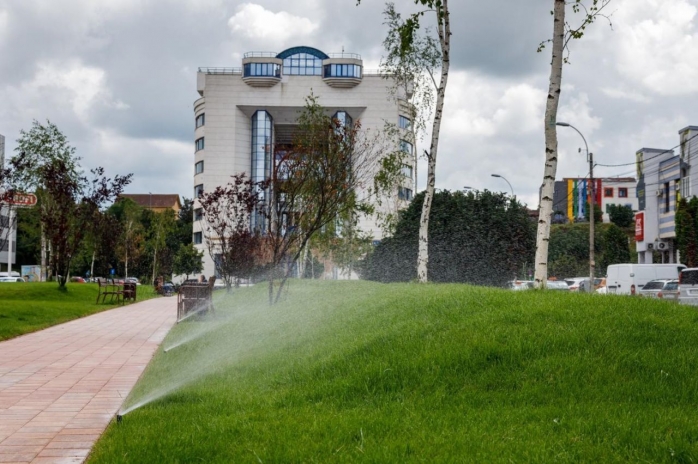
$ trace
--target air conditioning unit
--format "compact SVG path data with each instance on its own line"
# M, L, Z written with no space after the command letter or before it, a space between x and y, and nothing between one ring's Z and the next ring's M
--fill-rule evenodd
M664 195L664 191L662 189L658 189L656 192L656 196L659 197L663 197Z
M647 250L654 250L655 246L655 244L653 243L648 243L646 246Z
M658 242L656 248L661 251L665 251L670 249L670 242L661 240L659 241Z

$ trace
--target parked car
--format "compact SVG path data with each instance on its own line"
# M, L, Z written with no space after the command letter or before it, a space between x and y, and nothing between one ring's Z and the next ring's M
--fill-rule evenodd
M19 277L0 277L0 282L25 282L23 278Z
M679 292L679 280L671 280L666 282L663 288L657 293L657 298L663 299L669 301L678 302Z
M673 279L657 279L649 281L645 284L641 290L639 290L638 294L643 297L658 298L658 293L662 290L666 283L671 281Z
M559 281L547 281L547 289L551 290L555 290L570 291L570 287L566 281L565 280L561 280Z
M128 277L124 279L125 282L130 283L134 283L137 285L141 285L138 278L134 277Z
M579 291L579 289L580 283L584 281L590 279L587 277L575 277L571 278L565 278L564 281L568 284L570 292L571 291Z
M634 295L642 289L649 281L657 279L678 279L679 273L687 267L682 264L616 264L608 266L607 271L607 291L611 294L626 294ZM696 304L698 304L698 286L696 289Z
M86 283L86 280L83 278L78 276L74 276L70 278L70 281L74 283Z
M680 304L698 305L698 268L687 268L682 270L679 276L679 282L678 287L679 291L679 295L678 299Z
M514 281L509 281L507 284L507 288L515 291L522 290L530 289L534 288L534 282L532 281L528 281L516 280Z

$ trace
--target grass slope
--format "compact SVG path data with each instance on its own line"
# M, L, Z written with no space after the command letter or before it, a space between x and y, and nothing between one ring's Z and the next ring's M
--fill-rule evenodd
M115 304L95 304L98 291L96 284L67 284L66 291L59 290L56 282L37 283L31 283L0 283L0 340L4 340L98 312L115 307ZM151 286L138 286L138 301L154 297L154 293Z
M216 319L181 323L168 335L164 348L203 330L205 335L165 353L160 351L127 401L127 406L149 398L158 398L127 414L121 424L112 423L93 451L89 463L218 462L222 463L321 462L695 462L698 458L698 315L692 308L636 298L547 292L516 292L459 285L378 284L366 282L295 282L285 302L271 308L264 306L265 288L242 289L228 300L218 302Z

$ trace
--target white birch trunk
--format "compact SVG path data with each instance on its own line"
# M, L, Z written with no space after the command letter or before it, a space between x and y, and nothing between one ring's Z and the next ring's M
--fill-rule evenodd
M46 237L44 231L44 226L42 222L41 227L41 276L40 281L47 281L47 244Z
M450 20L448 6L448 0L443 0L442 8L444 17L439 19L438 30L442 54L442 65L440 81L437 93L430 148L428 156L427 184L420 221L417 267L418 280L421 284L428 282L427 270L429 257L428 252L428 235L429 219L435 188L435 171L441 121L443 113L444 100L450 65Z
M96 254L96 250L93 250L92 258L91 262L90 271L90 278L94 279L94 266Z
M545 167L540 201L535 262L535 287L546 287L548 272L548 252L550 233L550 227L553 203L554 183L556 176L558 150L557 143L556 121L561 88L564 45L565 5L565 0L554 0L554 27L552 43L552 55L550 79L546 107L544 123L545 143Z

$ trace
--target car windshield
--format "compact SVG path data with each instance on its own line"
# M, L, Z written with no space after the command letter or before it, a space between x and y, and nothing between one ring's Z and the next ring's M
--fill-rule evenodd
M643 290L660 290L664 286L665 282L663 281L649 281L643 288Z
M685 270L681 272L681 283L688 285L698 285L698 270L693 269L691 270Z
M671 282L667 282L663 288L663 290L676 290L678 287L678 282L676 281L669 281Z

